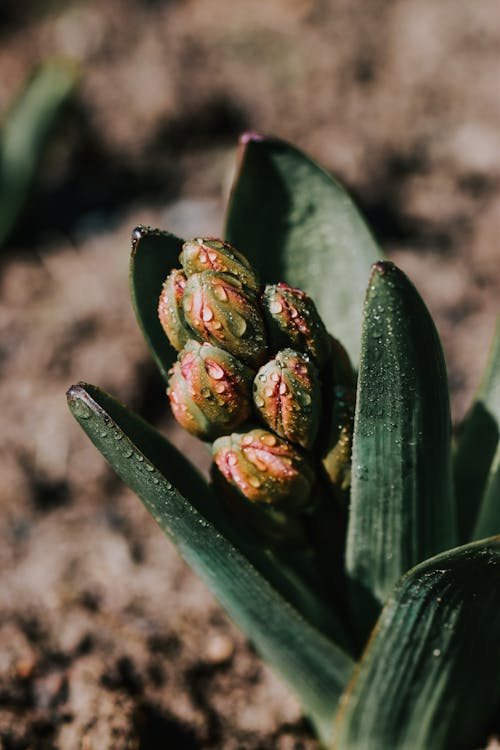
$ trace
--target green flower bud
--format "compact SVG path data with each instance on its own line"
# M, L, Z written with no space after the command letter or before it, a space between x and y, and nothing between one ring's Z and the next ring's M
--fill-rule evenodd
M200 343L189 339L170 372L169 386L167 392L175 418L188 432L206 440L211 440L230 432L247 419L251 411L251 384L253 372L230 354L208 343Z
M307 460L296 448L267 430L257 428L245 433L234 433L216 440L213 445L213 455L218 469L227 482L235 488L249 501L271 506L293 513L301 511L306 512L311 509L311 491L314 481L314 472Z
M214 271L218 273L227 273L239 279L243 287L255 294L259 294L260 286L256 275L248 260L238 251L228 243L218 239L210 238L206 239L197 238L184 243L179 259L187 276L204 271Z
M323 463L332 483L341 490L346 490L350 487L351 478L352 444L354 424L355 400L355 389L339 386L334 389L334 394L331 425L330 430L330 448L324 459Z
M208 271L193 274L188 278L183 299L183 308L186 321L198 337L224 349L256 369L266 357L266 339L263 318L254 296L244 290L242 282L228 274Z
M255 407L266 424L280 436L307 449L312 447L318 431L321 409L321 391L317 371L307 354L301 354L289 349L283 349L271 360L259 369L253 385L253 396Z
M289 346L295 350L309 354L320 369L325 364L330 352L330 344L328 334L313 302L303 291L289 286L283 283L266 286L262 300L271 344L275 351Z
M159 299L158 312L160 322L171 344L177 351L181 350L189 338L192 338L192 334L185 321L182 305L182 301L187 280L185 275L181 269L173 269L163 284L162 292Z

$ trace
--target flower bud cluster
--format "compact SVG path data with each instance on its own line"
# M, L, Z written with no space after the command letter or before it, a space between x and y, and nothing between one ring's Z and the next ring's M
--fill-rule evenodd
M170 342L180 354L169 373L168 395L174 416L183 427L201 439L212 441L218 480L254 505L280 515L291 518L313 509L312 492L315 480L314 461L328 453L324 466L345 486L350 463L351 407L354 378L348 357L341 345L328 334L312 300L302 291L281 283L261 286L255 272L246 258L228 243L217 239L198 238L184 243L179 259L182 268L172 270L164 283L158 306L159 320ZM335 399L323 394L337 386Z

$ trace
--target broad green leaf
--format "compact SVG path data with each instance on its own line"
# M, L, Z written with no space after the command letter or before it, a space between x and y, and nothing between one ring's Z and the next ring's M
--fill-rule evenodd
M132 232L132 251L130 267L130 280L132 300L138 322L142 330L151 353L164 378L168 379L168 371L176 357L176 353L163 330L158 317L158 302L162 289L162 285L172 268L179 267L178 257L181 251L183 241L170 233L148 227L139 226Z
M454 459L454 471L457 507L460 537L463 542L500 532L500 488L499 484L500 420L500 319L499 319L487 367L471 408L465 419L457 443ZM472 531L477 520L477 528Z
M369 268L382 254L351 198L336 180L299 150L284 141L251 134L242 136L239 169L234 182L226 222L226 239L245 254L258 270L264 282L284 281L305 291L312 297L330 332L342 341L354 363L358 362L362 303Z
M451 433L446 368L437 332L429 313L415 288L402 272L389 262L381 262L374 265L370 279L365 303L353 446L351 502L346 556L348 573L354 581L382 602L402 574L419 562L456 544L455 508L452 494L450 441Z
M80 384L68 390L69 405L73 414L88 435L126 484L137 493L157 522L175 543L186 560L205 581L235 621L254 643L264 659L273 666L298 697L316 725L321 736L326 740L330 737L333 717L337 701L351 676L353 665L351 658L302 616L296 609L259 570L265 567L258 548L242 548L238 536L222 516L208 486L184 457L149 425L106 394L93 386Z
M18 219L32 184L41 154L62 107L73 92L77 79L77 69L71 62L55 59L41 66L34 76L20 93L12 108L5 118L0 134L0 247L4 244Z
M498 646L500 629L500 538L496 537L449 551L419 565L402 578L384 609L339 710L335 750L471 750L482 742L500 706L500 650Z
M488 478L482 500L481 507L477 522L474 531L473 538L478 539L482 538L486 535L496 534L500 532L500 443L499 443L489 471Z

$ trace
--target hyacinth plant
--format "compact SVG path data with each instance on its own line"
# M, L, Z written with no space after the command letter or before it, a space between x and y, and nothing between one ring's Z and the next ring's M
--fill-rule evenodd
M131 282L133 305L151 352L165 378L171 409L179 423L206 443L214 458L211 482L207 482L179 451L145 421L96 387L81 383L68 390L69 408L96 446L134 491L259 651L298 697L324 745L339 750L472 750L494 725L500 705L500 503L500 335L496 337L485 376L457 440L452 442L446 370L438 335L421 297L406 276L383 256L350 198L338 183L300 151L281 141L252 134L242 137L238 168L228 209L224 240L202 237L186 242L166 232L138 226L132 237Z

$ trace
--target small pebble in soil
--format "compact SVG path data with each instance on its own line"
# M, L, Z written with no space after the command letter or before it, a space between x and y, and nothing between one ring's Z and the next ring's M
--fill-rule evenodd
M228 661L232 657L234 650L234 644L231 638L225 635L218 634L209 638L206 643L204 651L204 657L206 661L213 664L217 664Z

